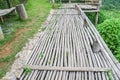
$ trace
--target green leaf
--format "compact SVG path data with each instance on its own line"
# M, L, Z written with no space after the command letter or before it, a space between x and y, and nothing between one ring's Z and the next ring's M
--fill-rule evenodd
M31 73L32 71L32 69L28 67L24 68L24 70L26 75L27 75Z
M41 52L39 55L40 58L43 58L44 57L44 53Z

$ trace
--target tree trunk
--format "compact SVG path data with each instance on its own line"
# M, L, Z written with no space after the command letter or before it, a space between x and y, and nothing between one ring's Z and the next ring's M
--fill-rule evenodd
M23 4L18 5L16 7L17 13L18 13L21 20L26 20L28 17L27 13Z
M4 38L4 37L1 26L0 27L0 40L3 40Z

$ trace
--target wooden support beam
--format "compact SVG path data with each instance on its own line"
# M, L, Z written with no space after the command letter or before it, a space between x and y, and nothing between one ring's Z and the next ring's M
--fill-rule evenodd
M77 5L75 5L75 7L78 11L79 14L83 14L84 13L82 9Z
M98 72L106 72L111 71L111 68L101 68L95 67L97 68L93 67L64 67L50 66L46 66L32 65L27 65L26 67L25 65L25 69L27 67L34 70L47 70L60 71L86 71L95 72L93 71Z
M3 40L4 38L4 37L1 26L0 27L0 40Z
M0 16L0 19L3 24L4 22L4 20L2 16Z
M51 0L51 3L54 4L55 2L55 0Z
M85 18L87 17L82 9L77 5L75 5L75 7L79 12L82 17ZM100 12L96 12L95 19L95 25L97 25L98 21L98 17L99 13ZM99 9L97 10L99 11ZM87 12L87 11L86 10L86 12Z
M99 12L99 10L82 10L85 12Z
M65 7L60 7L57 9L76 9L73 7L69 7L63 8Z
M102 0L99 0L99 4L101 5L102 4Z
M71 3L71 0L69 0L69 3Z
M98 20L99 12L96 12L95 19L95 25L99 24L98 23Z
M53 15L77 15L79 14L74 14L66 13L68 14L64 13L60 13L62 14L56 13L54 14L50 14Z
M94 5L99 6L101 4L97 3L86 3L83 5Z

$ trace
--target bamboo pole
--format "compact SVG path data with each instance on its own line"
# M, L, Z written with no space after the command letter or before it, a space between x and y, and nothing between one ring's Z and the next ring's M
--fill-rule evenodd
M3 40L4 38L4 37L1 26L0 27L0 40Z
M98 22L98 20L99 12L96 12L95 24L96 26Z
M2 16L0 16L1 22L4 23L4 20Z

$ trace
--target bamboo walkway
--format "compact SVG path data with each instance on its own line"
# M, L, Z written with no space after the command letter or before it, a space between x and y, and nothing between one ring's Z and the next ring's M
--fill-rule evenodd
M119 63L112 54L95 28L95 27L90 21L78 5L64 5L64 6L55 11L55 13L51 15L51 19L50 23L48 23L40 37L38 42L36 42L36 46L34 48L30 57L27 62L25 67L29 67L33 71L31 73L26 75L24 69L21 72L20 76L20 80L120 80L120 65Z

